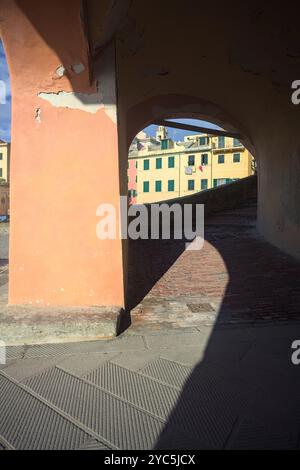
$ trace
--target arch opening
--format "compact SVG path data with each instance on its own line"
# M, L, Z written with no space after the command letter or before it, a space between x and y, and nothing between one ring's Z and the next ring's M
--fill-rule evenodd
M196 98L169 95L154 98L136 106L128 112L126 121L127 129L128 171L127 175L129 204L145 204L150 208L153 203L178 203L205 204L208 213L221 211L232 203L236 204L239 192L229 196L233 200L228 203L228 196L225 197L226 204L222 207L221 198L217 195L218 205L213 204L204 196L214 194L215 189L219 190L231 183L241 184L243 179L255 174L257 170L254 156L257 157L254 144L246 130L225 112L212 104ZM168 240L129 240L128 249L127 309L131 312L131 317L135 322L141 319L140 312L151 308L152 294L160 296L158 286L162 286L163 296L167 294L168 273L172 273L172 266L184 259L186 247L184 241ZM162 119L172 123L207 127L207 132L181 130L155 124ZM214 131L227 132L231 137L214 135ZM183 278L176 294L180 296L180 288L186 283ZM170 297L172 298L172 287L169 286ZM256 199L256 187L253 193ZM186 279L190 276L186 271ZM239 135L237 139L232 135Z
M128 159L128 190L129 204L141 204L165 201L188 196L245 178L256 173L256 163L254 158L247 148L242 144L237 133L231 133L210 122L184 118L186 119L171 119L158 121L158 124L150 124L135 136L129 148Z

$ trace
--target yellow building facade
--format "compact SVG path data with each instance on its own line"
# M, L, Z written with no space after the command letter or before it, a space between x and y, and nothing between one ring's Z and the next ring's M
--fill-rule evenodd
M136 196L135 202L139 204L161 201L189 195L243 178L253 174L253 157L249 152L238 140L228 137L218 137L205 134L186 136L184 142L178 143L174 142L166 136L160 134L156 145L138 145L129 152L129 159L135 161L135 166L137 170L135 187L128 189L135 192Z
M0 140L0 180L5 180L6 183L10 182L9 181L10 158L10 144Z

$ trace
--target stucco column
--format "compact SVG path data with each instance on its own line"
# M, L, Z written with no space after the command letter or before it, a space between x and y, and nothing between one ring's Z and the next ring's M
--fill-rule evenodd
M105 305L122 307L124 303L122 245L120 240L101 240L97 238L96 227L99 220L96 215L97 207L102 203L113 204L118 214L120 199L115 60L114 45L109 46L98 59L96 80L91 80L87 42L84 31L79 0L42 2L34 1L1 0L1 33L8 59L11 74L13 106L12 115L10 270L9 304L29 304L41 306L86 306Z

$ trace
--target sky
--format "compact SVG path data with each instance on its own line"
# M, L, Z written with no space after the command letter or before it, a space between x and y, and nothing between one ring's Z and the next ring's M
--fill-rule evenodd
M0 139L9 142L11 138L10 128L11 124L11 94L9 78L9 74L2 42L0 40ZM176 141L182 141L186 135L191 135L197 132L168 128L169 137ZM175 119L171 121L179 121L184 123L202 126L216 129L220 128L208 122L192 119ZM157 129L157 125L151 125L145 129L148 135L154 136Z
M4 51L2 42L0 40L0 139L9 142L11 137L10 136L11 110L11 95L9 78L9 74Z
M171 128L168 128L168 135L172 140L177 141L184 141L184 136L196 134L200 134L200 132L189 131ZM203 127L207 127L213 129L220 129L220 127L208 122L200 120L190 119L169 119L170 121L179 122L186 124L194 125ZM157 125L151 125L144 129L147 134L154 137L157 129Z

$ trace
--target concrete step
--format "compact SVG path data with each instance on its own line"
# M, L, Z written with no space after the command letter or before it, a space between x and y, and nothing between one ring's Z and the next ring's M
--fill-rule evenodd
M61 344L79 342L95 341L103 339L111 339L116 337L118 333L121 320L124 314L123 309L116 307L82 307L78 308L72 307L58 307L55 309L49 307L22 305L3 305L4 295L0 288L1 318L1 340L5 342L7 346L30 345L45 345L61 343Z

